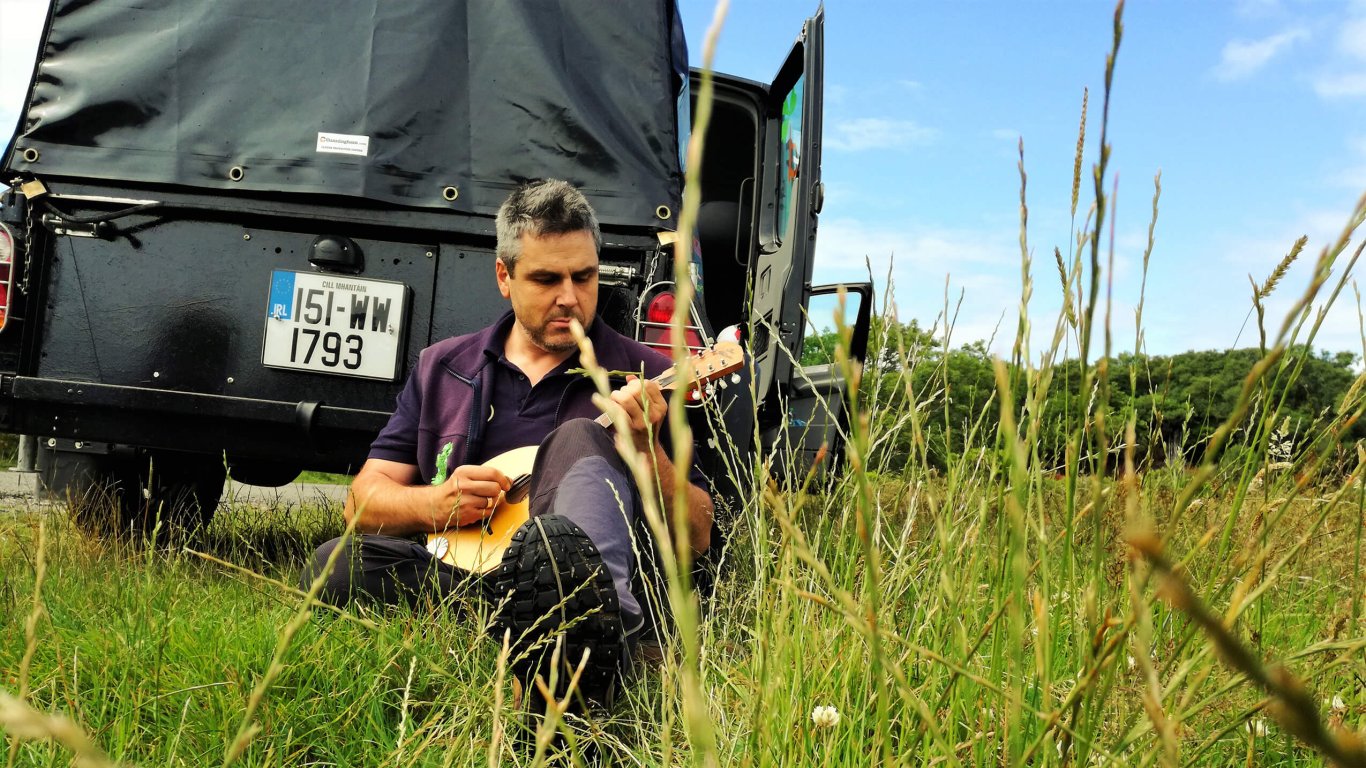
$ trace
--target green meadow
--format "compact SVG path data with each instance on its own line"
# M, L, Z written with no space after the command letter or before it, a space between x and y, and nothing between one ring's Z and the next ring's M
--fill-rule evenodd
M490 608L470 599L383 610L326 608L295 584L301 564L317 544L344 531L339 510L324 503L262 507L227 502L207 529L154 543L91 534L61 506L19 505L0 514L0 721L7 736L7 766L477 766L561 764L766 766L967 765L1365 765L1366 641L1362 607L1366 456L1358 432L1366 401L1359 361L1314 352L1325 307L1354 299L1360 204L1335 243L1286 243L1286 257L1253 282L1250 309L1258 339L1220 389L1217 409L1142 349L1142 301L1133 322L1110 313L1108 86L1122 38L1118 12L1105 92L1081 106L1073 188L1043 192L1071 198L1075 234L1067 243L1028 243L1026 167L1021 159L1021 302L1007 323L1009 353L991 356L984 345L950 348L952 307L928 331L899 321L893 305L880 306L866 366L848 360L849 329L837 325L810 340L807 360L838 366L851 384L845 402L827 405L847 414L847 446L815 467L781 467L765 456L732 456L731 471L743 498L721 513L728 540L711 598L695 601L679 566L669 592L679 624L660 660L644 662L611 712L586 719L552 712L537 726L516 703L499 643L484 633ZM1062 306L1035 306L1033 285L1058 280ZM1281 279L1296 261L1313 264L1310 283L1294 287ZM1293 297L1288 315L1270 317L1264 306L1271 295ZM1155 183L1151 217L1160 218L1160 183ZM1042 321L1048 345L1030 348ZM1089 136L1100 149L1095 158L1082 157Z

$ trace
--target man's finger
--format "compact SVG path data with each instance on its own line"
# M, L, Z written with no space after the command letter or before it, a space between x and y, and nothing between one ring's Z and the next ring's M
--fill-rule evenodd
M614 397L619 394L631 399L639 400L642 389L642 381L635 376L627 375L627 383L613 392Z
M634 396L622 390L619 390L612 393L612 401L620 406L625 416L630 423L634 424L642 418L643 409L639 400L638 395Z
M639 429L645 425L645 412L638 398L639 397L631 397L621 404L633 429Z
M592 396L593 403L604 413L615 418L618 412L622 407L620 403L616 399L613 393L606 397L595 392Z
M468 481L487 481L495 483L504 489L510 488L510 481L502 471L494 467L479 465L465 465L456 469L461 478L462 488Z
M467 497L480 499L478 503L483 504L483 497L496 497L506 489L499 483L483 480L466 480L461 483L462 497Z
M649 402L649 407L652 421L656 423L660 420L667 406L662 390L657 382L651 381L646 383L645 392Z

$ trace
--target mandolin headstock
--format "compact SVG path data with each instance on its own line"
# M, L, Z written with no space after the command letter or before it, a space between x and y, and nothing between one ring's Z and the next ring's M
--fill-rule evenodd
M701 400L703 390L709 393L717 386L724 388L730 383L739 383L741 379L738 373L745 365L743 349L737 342L723 341L699 352L690 358L687 367L690 377L687 381L680 377L677 366L671 368L657 379L663 389L687 389L689 400Z

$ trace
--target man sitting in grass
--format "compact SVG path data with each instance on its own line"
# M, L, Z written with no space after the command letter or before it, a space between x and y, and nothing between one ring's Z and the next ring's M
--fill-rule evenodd
M579 686L586 703L608 705L631 654L657 623L643 586L653 575L654 546L633 547L633 540L649 541L639 492L608 431L591 419L600 414L591 380L572 371L581 365L570 322L581 323L603 368L657 376L671 366L667 358L595 320L601 238L595 213L582 194L566 182L551 180L525 184L509 196L496 215L496 273L499 292L511 302L511 311L482 331L441 341L424 350L397 403L397 408L353 482L343 514L362 532L341 553L322 595L337 605L358 597L391 603L427 595L439 598L474 584L500 606L492 628L498 638L511 630L514 675L526 690L538 673L549 682L551 634L564 632L558 696L586 650L591 651ZM444 563L418 539L426 534L478 523L492 511L512 483L502 471L481 464L507 451L539 444L532 477L530 519L518 529L500 564L485 578ZM611 396L629 425L635 448L654 461L656 491L667 505L674 499L674 466L659 432L667 408L658 384L630 376ZM687 493L687 536L696 554L708 549L714 507L695 466ZM301 578L307 587L342 540L335 539L321 546Z

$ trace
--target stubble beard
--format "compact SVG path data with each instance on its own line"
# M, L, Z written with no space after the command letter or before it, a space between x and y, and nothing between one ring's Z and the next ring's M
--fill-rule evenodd
M576 340L572 336L564 341L551 341L548 337L547 328L552 321L564 318L558 317L547 318L544 324L534 328L524 322L519 318L517 322L535 345L547 351L557 353L566 352L576 349L578 345ZM587 324L582 323L586 331L591 321ZM577 319L574 315L570 315L569 319Z

